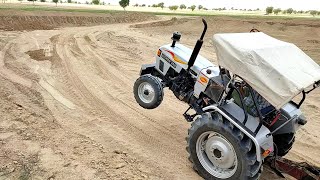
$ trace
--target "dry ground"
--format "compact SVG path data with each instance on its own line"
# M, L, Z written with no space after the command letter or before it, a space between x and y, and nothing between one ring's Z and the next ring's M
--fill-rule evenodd
M86 14L48 14L44 13L34 14L17 14L13 17L0 13L0 24L7 25L6 30L23 30L25 26L27 31L0 31L0 179L175 179L201 179L192 169L187 157L185 138L189 125L181 115L188 106L177 100L169 91L165 91L165 98L160 107L154 110L145 110L138 106L133 97L132 90L133 84L138 75L141 64L153 62L158 46L169 43L172 31L179 31L183 34L181 42L192 48L202 29L200 18L187 18L168 20L168 17L153 17L149 15L136 13L106 15L102 17ZM211 40L213 34L219 32L246 32L255 27L277 38L295 43L314 59L320 63L320 52L319 47L320 39L319 22L300 20L243 19L220 17L207 18L209 28L201 54L216 63L216 59ZM303 108L309 120L308 124L298 132L296 142L288 158L299 161L306 161L319 166L320 162L319 124L320 94L318 89L307 100ZM262 179L278 178L271 172L265 168ZM70 21L61 22L57 16L69 17ZM5 20L13 18L22 19L19 23ZM95 26L74 27L80 25L97 25ZM31 21L34 25L28 26Z

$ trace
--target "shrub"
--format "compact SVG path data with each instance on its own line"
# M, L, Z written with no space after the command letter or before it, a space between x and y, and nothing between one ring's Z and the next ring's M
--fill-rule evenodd
M158 4L158 7L161 7L163 10L164 6L164 3L162 2Z
M279 12L281 12L281 9L279 8L275 9L273 9L273 13L277 15L278 15Z
M57 6L58 0L52 0L52 2L56 3L56 7Z
M170 11L171 10L175 10L174 11L178 9L179 6L175 5L173 6L169 6Z
M288 14L292 14L294 10L291 8L290 8L286 10Z
M193 5L190 7L192 11L194 11L196 7L197 6Z
M186 5L182 4L180 5L180 9L186 9Z
M274 8L272 7L267 7L266 10L266 14L271 14L272 13Z
M316 10L311 10L310 13L313 17L314 16L318 13Z
M99 5L100 1L101 0L92 0L92 4Z
M119 4L125 11L125 6L126 8L129 4L129 0L120 0L119 3Z

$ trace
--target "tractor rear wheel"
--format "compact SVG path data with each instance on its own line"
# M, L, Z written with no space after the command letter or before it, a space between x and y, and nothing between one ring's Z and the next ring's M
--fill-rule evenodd
M153 109L159 106L161 103L163 99L163 89L162 84L159 80L159 79L149 74L145 74L145 75L140 76L136 81L134 85L134 96L139 105L144 108L149 109Z
M216 114L205 113L193 122L188 132L188 137L186 138L188 146L186 148L189 154L189 160L193 163L193 167L196 172L205 179L219 179L217 180L226 179L230 180L237 179L245 180L248 179L258 179L261 172L261 164L257 161L255 148L251 140L238 129L232 125L229 121Z
M295 134L293 133L287 133L283 134L278 134L273 136L274 142L276 144L277 148L277 155L280 156L285 156L291 149L294 143L295 139Z

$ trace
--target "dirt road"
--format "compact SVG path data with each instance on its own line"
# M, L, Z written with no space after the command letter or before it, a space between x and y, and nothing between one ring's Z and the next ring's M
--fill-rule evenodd
M189 124L183 119L182 114L188 106L178 101L169 91L165 91L165 98L160 107L154 110L145 110L138 106L133 97L132 90L133 84L138 75L141 64L153 62L155 53L159 45L170 42L171 32L175 30L183 31L182 43L192 47L198 36L197 31L202 28L190 25L200 21L188 18L166 21L166 17L151 22L113 24L88 27L72 27L55 30L38 30L27 32L15 32L2 31L0 45L0 98L0 113L3 118L0 122L0 179L6 178L63 179L200 179L198 175L194 172L187 158L185 138ZM316 120L308 125L311 129L303 128L297 139L297 144L290 155L294 159L306 159L315 164L320 164L320 158L316 156L319 152L320 145L317 141L318 133L314 132L319 122L319 92L316 92L314 99L307 101L307 116ZM212 45L209 38L217 29L209 33L201 54L215 62ZM277 178L274 174L265 169L262 179ZM306 147L310 152L303 154Z

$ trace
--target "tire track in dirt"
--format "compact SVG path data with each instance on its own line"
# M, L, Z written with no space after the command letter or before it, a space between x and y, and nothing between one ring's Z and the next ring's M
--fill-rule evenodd
M56 46L57 53L62 60L62 64L66 69L69 80L72 81L72 86L77 89L86 102L92 107L96 110L104 113L108 116L102 116L108 120L108 123L112 123L114 127L121 126L117 129L121 129L130 134L130 137L125 137L132 140L137 139L144 142L136 143L141 145L140 147L143 147L143 145L148 145L139 151L142 151L149 148L153 150L157 149L159 154L162 154L162 158L166 156L168 149L171 149L171 152L176 152L178 147L175 147L170 143L164 146L165 142L162 140L166 136L168 140L172 135L166 135L166 132L155 125L151 123L147 125L153 128L157 131L156 135L150 135L150 132L145 132L144 128L136 127L138 126L134 124L138 124L141 122L136 121L136 118L130 120L134 122L127 121L128 117L121 117L121 113L117 113L112 109L110 108L111 104L109 103L107 104L90 92L84 83L79 77L75 71L74 73L72 62L80 61L71 55L70 48L64 44L68 44L69 38L71 36L75 37L75 35L66 35L64 34L60 36ZM104 95L107 95L107 101L112 101L117 102L119 100L107 92L108 90L104 91ZM87 56L91 56L91 52L81 46L80 48L83 53ZM113 75L108 73L107 76L112 75L111 79L114 79L115 82L122 82ZM142 121L146 120L146 117L138 114L138 116ZM94 85L99 89L104 89L97 84ZM180 160L185 160L183 156ZM99 58L94 56L92 59ZM169 161L172 157L169 157L168 160ZM184 148L179 147L184 151ZM132 147L136 145L131 144ZM133 112L137 115L136 111ZM118 132L119 136L122 135ZM127 111L131 109L126 109ZM177 156L173 154L175 157Z
M132 90L133 83L138 76L141 64L151 63L157 47L163 42L163 34L148 32L142 28L132 29L134 23L120 24L86 27L66 28L53 31L38 31L25 33L21 36L5 50L7 62L21 58L22 63L24 58L21 53L13 52L18 49L33 50L38 47L43 47L44 42L48 40L53 47L52 56L49 61L37 62L38 69L37 78L47 81L61 96L74 104L74 109L65 106L51 97L49 93L44 93L46 103L59 125L65 129L100 145L103 152L107 153L120 150L126 151L120 158L124 158L128 154L138 160L138 165L130 164L130 168L134 167L132 171L139 174L141 170L148 175L146 179L200 179L198 175L193 171L187 158L185 137L189 126L181 115L186 108L185 104L176 100L174 96L166 91L166 97L159 108L152 110L143 110L134 100ZM95 152L88 147L83 148L73 147L79 158L89 159L90 153ZM265 171L261 179L277 179L269 172ZM88 168L96 164L85 161L81 165ZM24 62L30 66L30 72L34 70L34 62ZM31 73L24 76L37 82ZM211 53L208 47L204 47L204 53ZM25 71L13 72L23 76ZM188 38L186 44L193 44L192 43ZM114 160L112 158L100 161ZM108 168L108 166L103 166L99 168ZM32 39L27 37L33 37L37 40ZM95 177L104 177L98 175Z

